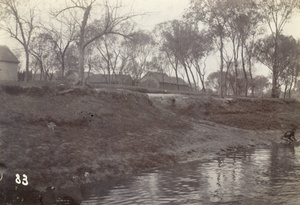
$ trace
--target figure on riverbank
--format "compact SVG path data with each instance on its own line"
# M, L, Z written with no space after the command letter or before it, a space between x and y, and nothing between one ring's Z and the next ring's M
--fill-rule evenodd
M283 136L280 138L282 139L290 142L295 141L297 141L295 137L295 133L296 129L295 126L292 130L285 132Z

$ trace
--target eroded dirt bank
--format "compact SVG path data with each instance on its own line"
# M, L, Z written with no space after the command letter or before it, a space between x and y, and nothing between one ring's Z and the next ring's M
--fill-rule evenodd
M256 145L265 145L277 140L280 135L287 129L300 122L299 114L300 110L300 102L265 99L221 99L204 96L160 95L151 95L123 90L113 89L79 89L69 90L64 87L35 87L23 88L15 86L2 86L0 93L1 110L0 108L1 150L0 167L4 175L1 184L0 194L5 195L1 202L17 200L15 186L17 185L20 191L24 190L33 192L22 201L38 201L38 195L43 195L45 201L50 202L62 196L69 196L80 202L89 193L61 191L62 188L78 186L98 180L126 177L131 174L156 167L169 166L180 161L203 157L230 149L240 149L249 148ZM29 186L22 186L15 183L15 174L27 174Z

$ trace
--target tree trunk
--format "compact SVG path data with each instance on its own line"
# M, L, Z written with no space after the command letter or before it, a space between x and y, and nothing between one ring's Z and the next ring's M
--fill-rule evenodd
M43 63L42 60L37 58L38 62L39 60L40 66L40 73L41 71L40 76L40 81L44 81L45 80L44 73Z
M200 80L202 88L202 92L205 93L206 93L206 91L204 79L204 74L203 74L200 72L199 74L198 72Z
M175 56L175 63L172 63L171 57L170 56L168 52L166 51L167 56L170 63L175 72L177 85L177 89L180 90L179 82L178 77L178 60Z
M78 69L79 80L78 78L79 81L75 83L77 84L79 83L81 85L85 85L84 70L84 48L79 47L79 69L78 67L79 71Z
M277 60L278 54L277 55L278 51L278 33L279 33L277 29L276 30L275 38L275 42L274 59L273 69L272 82L272 90L271 97L274 98L279 98L277 81L278 75L277 77L278 73L278 63L277 65L278 58Z
M197 87L195 86L197 86L195 78L191 68L191 66L188 66L190 72L192 76L193 82L194 80L194 87L195 91L197 91Z
M289 87L289 97L291 100L291 93L292 87L294 83L294 79L297 77L294 78L292 75L292 79Z
M178 76L178 72L176 68L175 72L177 84L177 89L180 90Z
M64 82L64 75L65 67L64 56L62 56L62 66L61 77L61 81Z
M188 82L191 89L192 89L192 87L191 82L189 77L186 63L183 61L182 64L184 68L185 72L187 76Z
M86 48L84 37L85 39L85 31L89 15L92 8L92 7L90 4L85 10L83 18L80 29L80 33L78 46L79 52L79 69L78 73L79 75L79 79L80 79L78 83L81 85L85 85L86 83L84 73L84 64L85 50L85 46Z
M226 62L227 68L226 66L227 70L226 68L225 79L225 84L224 82L225 86L225 94L228 95L228 92L229 86L227 87L228 74L232 61L231 60L228 62Z
M90 62L88 64L88 69L89 67L87 77L87 79L90 75L90 73L92 66Z
M248 58L249 74L251 82L251 96L254 97L254 86L255 88L252 72L251 57L249 56Z
M225 97L223 95L223 65L224 67L223 58L223 37L224 36L220 35L220 45L221 43L220 48L220 96L221 98Z
M204 70L206 67L205 60L204 63L203 74L202 74L200 65L199 64L198 60L195 60L195 62L194 66L196 70L196 74L197 72L201 83L202 88L202 92L206 93L205 85L204 80L204 74L205 76L204 71Z
M234 95L237 96L238 96L238 90L237 92L238 88L237 90L238 86L238 66L237 59L235 59L235 82Z
M236 46L234 36L232 40L233 50L234 59L235 75L235 86L234 95L237 96L238 96L238 88L237 90L238 86L238 56L239 46L239 42L236 49Z
M247 98L248 94L248 79L245 67L244 51L244 44L242 44L241 51L242 66L244 74L245 82L246 83L245 88L245 95Z
M29 57L30 59L29 52L29 51L27 47L26 46L24 47L25 51L25 59L26 57L25 61L26 59L25 64L26 73L25 71L25 77L24 81L27 82L29 81L29 59L30 61Z
M274 98L279 98L277 88L277 65L274 64L273 67L272 82L272 90L271 97Z
M286 83L284 91L284 100L286 98L286 94L288 85Z
M70 44L70 40L65 47L63 51L60 55L61 55L61 70L62 68L61 74L61 78L62 82L64 82L64 78L65 66L65 58L66 52Z

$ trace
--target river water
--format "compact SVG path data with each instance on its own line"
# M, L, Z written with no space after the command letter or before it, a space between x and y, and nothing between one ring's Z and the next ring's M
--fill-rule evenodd
M82 201L81 205L100 204L116 204L120 205L125 204L173 204L226 204L230 205L243 204L284 204L295 205L300 204L300 147L291 145L278 144L268 148L262 148L244 151L235 152L219 155L205 162L196 161L184 163L167 170L159 170L133 177L125 181L117 183L109 188L102 184L96 185L92 194L87 200Z

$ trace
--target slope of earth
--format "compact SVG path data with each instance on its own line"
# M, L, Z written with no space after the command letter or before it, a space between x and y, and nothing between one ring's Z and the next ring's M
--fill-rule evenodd
M0 203L39 203L39 195L43 195L44 204L52 203L60 197L68 196L79 202L90 194L80 189L83 185L101 180L122 178L132 174L150 169L166 166L171 166L175 163L193 158L201 158L226 149L239 149L272 142L287 128L299 122L299 103L295 101L232 99L220 99L208 97L173 95L150 95L118 89L109 89L69 88L62 86L54 86L26 87L1 85L0 100L1 105L0 114L0 170L3 175L0 190L2 196ZM21 182L28 181L28 186L22 186L15 175L19 174ZM68 187L72 187L72 191L68 191Z
M189 119L196 119L205 120L229 126L251 130L259 130L290 129L300 125L300 103L294 100L290 100L263 98L227 98L223 99L207 96L172 95L172 94L165 95L159 94L150 94L151 99L155 105L178 115L183 116Z

